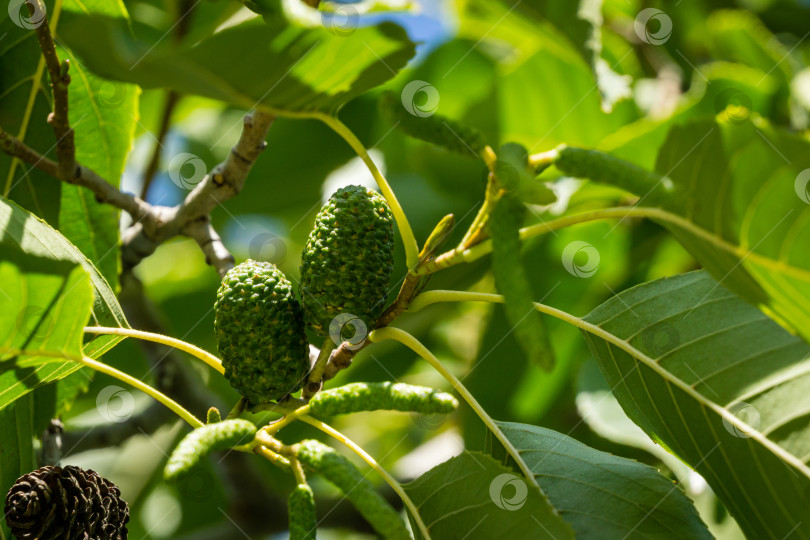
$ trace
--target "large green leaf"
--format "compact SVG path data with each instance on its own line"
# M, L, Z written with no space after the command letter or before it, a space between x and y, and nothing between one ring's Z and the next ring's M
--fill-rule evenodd
M810 142L761 124L746 121L739 125L722 122L700 122L674 128L662 148L656 169L673 180L676 189L672 196L659 196L655 191L649 201L674 214L677 218L666 217L665 224L676 237L716 279L751 302L764 305L789 327L810 342L810 252L803 241L810 233L810 192L808 186L810 163Z
M59 261L67 260L81 265L90 276L90 280L95 290L95 297L91 317L91 321L93 325L128 327L127 321L115 295L104 278L88 259L63 236L40 219L11 202L0 198L0 245L16 246L28 254ZM97 358L124 338L115 336L98 336L84 343L84 354L92 358Z
M82 266L73 261L41 257L27 254L11 242L2 241L4 258L0 263L0 281L3 285L3 293L0 297L0 408L44 384L63 377L79 368L79 363L64 358L81 358L83 328L90 316L93 294L89 276Z
M712 538L690 501L677 486L649 466L594 449L553 430L517 423L497 422L510 441L518 450L551 502L565 520L572 525L578 537L609 539L644 538Z
M378 26L357 29L344 37L322 28L301 28L274 19L266 24L257 18L223 30L193 45L163 40L155 43L133 37L127 24L119 20L98 16L75 16L71 14L60 27L60 34L72 49L94 71L110 78L136 83L146 88L169 87L182 93L201 95L249 108L261 104L280 113L334 112L350 99L392 78L414 54L414 46L402 28L389 23Z
M466 451L461 454L435 467L416 480L403 486L418 508L424 522L433 538L466 538L471 540L498 538L548 538L555 539L574 538L569 526L548 506L539 490L486 454Z
M699 271L659 280L626 290L591 312L584 320L592 326L584 335L616 397L628 415L649 434L686 461L706 479L750 538L810 538L810 522L807 518L807 498L810 493L810 409L810 347L711 278L706 272Z
M756 116L696 121L673 127L659 152L656 170L671 180L671 189L664 189L669 183L663 180L640 195L636 211L665 225L675 237L715 278L753 304L762 306L787 327L810 341L810 252L802 240L810 234L810 141L768 126ZM618 186L631 189L629 184L621 185L621 179L616 178Z

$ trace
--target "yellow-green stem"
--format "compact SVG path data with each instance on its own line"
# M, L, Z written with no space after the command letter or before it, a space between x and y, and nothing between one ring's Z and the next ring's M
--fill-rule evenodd
M318 113L317 117L331 128L347 142L364 162L374 178L380 190L390 206L401 235L405 251L407 268L416 268L418 261L418 245L406 215L389 184L369 155L362 143L347 126L334 116Z
M283 428L302 416L307 414L310 409L309 405L305 405L288 413L282 418L266 427L263 431L271 435L276 433Z
M336 345L331 337L329 336L324 340L315 363L312 367L301 397L309 398L319 391L324 372L332 351L335 349Z
M77 361L90 368L113 377L147 394L163 404L188 423L194 428L202 427L204 424L192 414L179 404L161 392L147 384L129 375L107 365L87 357L78 358L72 357L70 359Z
M155 388L119 370L90 358L59 351L31 351L23 349L16 349L0 346L0 355L21 356L42 356L60 358L73 361L100 372L107 374L142 391L166 406L194 428L201 427L203 423L179 404Z
M660 217L647 212L651 209L636 207L615 207L566 216L520 229L520 236L522 240L541 235L573 225L608 218L641 217ZM439 256L434 260L422 265L415 273L422 275L429 274L463 262L472 262L492 252L492 240L485 240L465 250L451 250Z
M289 459L292 471L297 484L306 484L306 477L303 468L300 463L296 458L292 457Z
M532 472L521 458L517 450L493 420L462 383L414 336L403 330L392 327L386 327L375 330L369 334L369 339L374 343L388 339L398 341L408 347L425 360L448 381L479 417L486 426L501 443L509 454L515 461L528 481L529 481L540 489Z
M397 494L409 510L415 522L421 533L426 540L430 540L430 534L422 519L417 507L404 490L399 482L363 449L339 431L327 424L321 421L305 415L299 419L313 426L334 438L349 448L359 456L386 481L389 485Z
M286 458L274 452L263 446L258 446L253 449L253 452L264 457L269 461L280 468L287 469L291 467L290 461Z
M196 346L175 338L163 335L128 328L110 327L84 327L84 333L124 336L162 344L181 350L201 360L216 370L221 374L225 373L220 359L212 354Z

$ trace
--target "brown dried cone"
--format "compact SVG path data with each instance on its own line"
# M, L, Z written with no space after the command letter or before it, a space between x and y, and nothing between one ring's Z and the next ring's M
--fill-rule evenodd
M9 491L5 503L5 516L12 533L18 540L125 540L127 536L126 524L129 520L129 510L126 502L121 499L119 490L115 485L92 470L84 470L75 466L57 467L45 466L19 478Z

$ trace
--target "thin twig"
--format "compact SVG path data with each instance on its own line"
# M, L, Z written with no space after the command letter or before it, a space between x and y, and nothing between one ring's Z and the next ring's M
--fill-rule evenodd
M57 139L56 150L58 161L59 178L69 183L76 174L74 133L69 123L68 112L68 86L70 82L68 59L60 63L43 4L40 0L30 0L27 4L31 15L38 13L43 14L44 20L36 28L37 37L50 77L53 96L53 112L48 116L47 120L54 130Z
M166 100L163 107L159 129L155 140L155 144L151 158L144 173L141 191L141 198L146 199L148 191L156 173L159 165L163 147L163 143L171 125L171 118L175 108L180 99L180 94L173 90L169 90L166 95Z
M133 219L142 223L156 221L154 207L134 195L122 192L113 186L93 171L79 164L76 175L67 182L85 187L91 190L99 201L116 207L129 213ZM59 167L58 163L44 156L21 141L0 128L0 149L6 153L30 164L48 174L60 179Z

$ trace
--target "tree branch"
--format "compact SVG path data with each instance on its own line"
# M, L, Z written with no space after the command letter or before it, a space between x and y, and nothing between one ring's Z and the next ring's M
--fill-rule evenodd
M68 183L82 186L91 190L99 201L112 205L130 214L134 220L141 222L150 222L155 221L155 208L139 198L131 194L122 192L110 184L91 169L78 165L74 176L64 181ZM61 179L58 163L42 155L15 137L0 128L0 148L6 153L30 164L48 174Z
M42 12L44 19L36 29L37 38L49 73L54 101L53 111L48 117L47 121L53 127L57 140L56 150L58 161L58 177L64 181L70 181L77 174L75 159L74 133L69 123L68 112L68 86L70 82L68 59L61 63L58 57L48 21L41 0L33 0L37 3L36 7L32 2L28 2L29 11L31 15Z
M197 241L206 256L206 260L222 275L232 267L234 259L210 223L210 214L218 205L239 193L254 162L266 146L265 139L275 117L266 111L254 110L245 115L243 130L239 140L225 160L214 168L186 198L181 204L175 207L154 206L129 193L122 192L89 168L76 164L76 174L67 179L62 178L59 164L39 153L0 128L0 150L31 164L46 173L72 184L80 185L93 191L98 201L112 205L128 213L135 222L122 234L122 263L125 271L134 267L144 258L153 253L160 244L177 235L184 235Z
M144 225L135 224L134 229L123 236L123 260L126 267L133 267L150 254L162 243L176 235L185 235L197 239L202 237L205 242L212 239L200 234L198 221L208 222L211 211L220 204L239 193L252 166L256 159L266 146L265 139L275 117L271 113L260 110L254 110L245 115L242 133L239 140L224 161L212 169L198 185L191 191L182 204L171 210L153 231ZM216 246L219 253L214 253L210 264L220 263L218 270L224 267L221 241L217 241ZM209 257L213 254L205 253Z
M188 224L184 229L185 235L195 240L198 244L205 255L206 259L206 263L214 267L222 278L233 266L235 261L233 256L227 249L216 231L210 222L210 217L206 217Z

